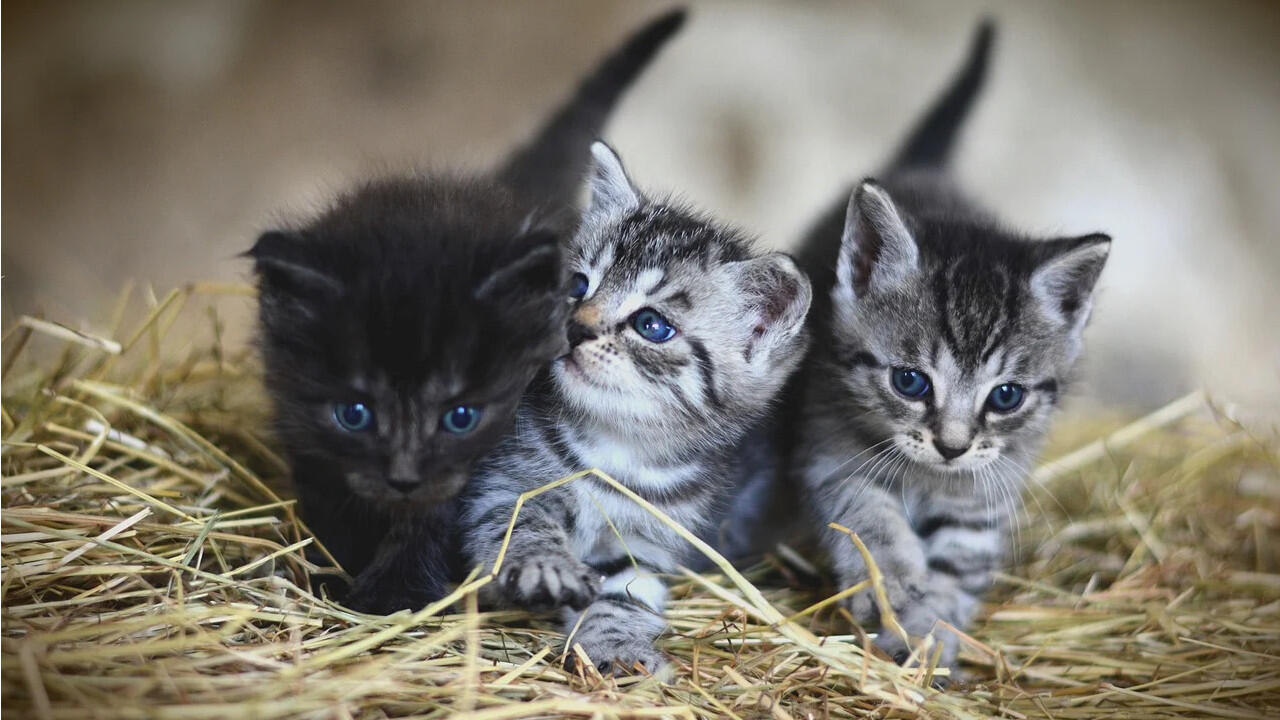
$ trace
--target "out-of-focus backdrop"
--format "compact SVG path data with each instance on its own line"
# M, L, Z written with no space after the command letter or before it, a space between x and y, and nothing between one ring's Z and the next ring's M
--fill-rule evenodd
M796 4L735 0L696 3L691 21L622 105L609 134L642 187L671 191L757 232L767 244L786 248L849 181L873 170L957 65L981 13L997 17L1001 32L990 83L965 136L955 167L971 192L1020 229L1049 233L1109 232L1116 238L1089 340L1085 396L1148 407L1202 385L1252 404L1280 399L1280 104L1280 2L835 2ZM346 184L373 173L419 166L483 167L521 139L591 64L633 27L670 4L583 0L547 2L250 2L246 0L10 0L3 5L3 313L6 326L26 312L92 328L129 277L162 289L195 279L246 280L247 264L236 256L269 224L311 212ZM231 323L247 333L249 301Z

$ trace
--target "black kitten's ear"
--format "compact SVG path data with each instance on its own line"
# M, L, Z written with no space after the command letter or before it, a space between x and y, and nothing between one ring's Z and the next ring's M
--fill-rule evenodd
M590 196L587 209L588 215L621 215L639 206L641 202L641 195L631 182L619 157L605 142L597 140L591 146L592 164L589 176L589 184Z
M244 254L254 259L254 268L260 279L260 289L265 293L274 292L295 295L334 292L340 290L340 282L318 266L314 251L299 232L273 230L262 234L251 249Z
M1068 325L1077 331L1087 321L1091 307L1094 288L1109 255L1111 237L1101 233L1055 240L1043 244L1045 258L1031 276L1030 289L1045 315L1054 320Z
M557 292L562 289L561 260L558 235L548 230L538 230L513 241L517 249L506 263L492 271L473 292L476 300L518 300L520 295L540 295L550 292Z
M777 349L789 346L797 335L802 331L812 298L811 282L791 257L784 253L775 252L740 263L740 286L747 303L748 316L755 318L747 353L748 361L753 357L770 358Z
M900 284L918 268L918 248L900 213L886 190L871 179L866 179L858 186L850 197L837 265L838 291L851 292L855 298L870 292L886 291Z

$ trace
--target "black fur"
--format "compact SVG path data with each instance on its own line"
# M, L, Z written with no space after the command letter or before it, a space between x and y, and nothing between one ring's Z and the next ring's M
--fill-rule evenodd
M588 168L590 146L622 93L684 19L677 10L650 23L605 60L540 132L492 177L424 176L390 178L368 183L341 197L327 212L301 227L264 233L250 252L259 281L261 342L266 368L265 383L276 409L275 428L292 468L306 523L354 578L346 603L359 610L385 612L421 606L442 596L456 557L453 499L469 477L471 465L508 431L519 397L535 373L565 349L565 309L559 245L574 228L576 194ZM364 432L347 432L334 421L334 403L364 403L376 413L374 425ZM460 404L482 408L479 423L470 434L458 435L443 430L441 415Z

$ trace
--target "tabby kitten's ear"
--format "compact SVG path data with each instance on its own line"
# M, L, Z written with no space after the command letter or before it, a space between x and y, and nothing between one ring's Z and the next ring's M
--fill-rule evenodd
M750 260L739 262L739 284L746 302L747 317L753 319L754 324L746 352L747 360L757 357L771 358L777 350L794 350L793 340L803 329L812 298L812 290L810 282L791 257L784 253L775 252Z
M525 299L539 299L550 293L558 293L562 289L561 260L558 235L550 230L536 230L514 241L515 252L507 262L490 273L474 291L474 297L478 300L508 304L515 304Z
M888 291L900 284L916 271L918 266L918 250L915 242L887 191L871 179L866 179L856 188L849 201L837 265L837 292L852 293L853 299L871 293Z
M589 176L589 186L590 196L587 208L588 215L611 216L621 215L640 206L643 197L632 183L626 172L618 155L605 143L597 140L591 145L592 165Z
M263 233L245 255L254 259L254 269L260 279L260 292L264 295L283 295L297 298L336 293L342 288L340 282L320 266L315 250L299 232L274 230Z
M1109 254L1111 237L1099 233L1073 238L1065 238L1046 242L1042 245L1046 258L1030 277L1031 293L1037 300L1044 315L1054 321L1066 325L1073 331L1079 331L1088 319L1094 288Z

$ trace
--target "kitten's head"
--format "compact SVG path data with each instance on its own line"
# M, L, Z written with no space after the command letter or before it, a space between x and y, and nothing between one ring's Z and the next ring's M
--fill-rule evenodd
M427 504L445 501L461 490L474 460L491 448L510 426L516 404L534 373L563 351L565 306L557 234L539 227L516 209L500 189L480 182L399 180L371 184L340 200L333 208L303 229L264 233L250 252L259 281L261 342L266 364L266 383L276 405L277 431L293 461L327 468L358 495L373 502Z
M602 142L594 144L588 212L566 256L572 314L569 326L570 351L553 364L553 375L566 404L593 422L624 432L647 430L672 437L672 447L734 438L763 413L802 356L807 340L803 322L812 297L809 282L789 256L775 252L753 257L742 234L669 204L651 201L633 186L616 154Z
M1107 258L1111 240L1104 235L1036 241L1010 235L982 216L958 211L914 217L881 186L868 180L855 190L849 203L832 296L830 359L851 401L850 416L873 440L889 440L919 467L945 473L979 468L1006 454L1024 462L1035 449L1081 349L1083 329L1089 317L1094 286Z

